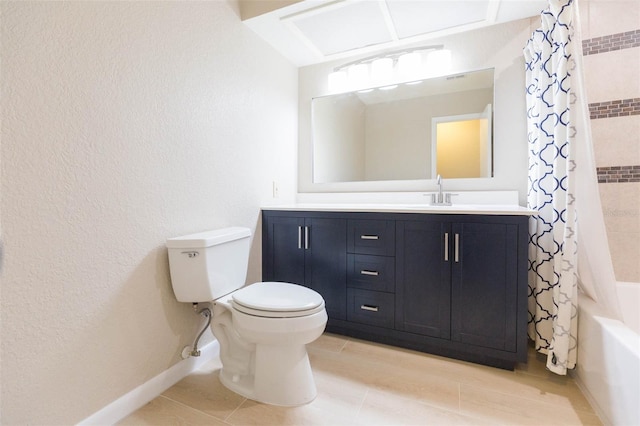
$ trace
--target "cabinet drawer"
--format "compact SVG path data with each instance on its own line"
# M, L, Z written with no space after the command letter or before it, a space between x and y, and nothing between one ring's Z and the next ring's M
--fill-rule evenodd
M391 256L395 256L395 221L379 220L350 220L348 223L348 231L347 250L351 253L376 255Z
M359 289L380 291L393 293L395 290L395 257L355 254L347 254L347 286Z
M394 294L349 288L347 291L347 320L350 321L388 328L393 328L394 324Z

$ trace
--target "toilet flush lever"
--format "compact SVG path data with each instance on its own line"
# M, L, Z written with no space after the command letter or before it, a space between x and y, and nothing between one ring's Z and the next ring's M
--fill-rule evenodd
M182 254L187 254L188 257L191 258L197 257L199 254L199 252L197 251L183 251Z

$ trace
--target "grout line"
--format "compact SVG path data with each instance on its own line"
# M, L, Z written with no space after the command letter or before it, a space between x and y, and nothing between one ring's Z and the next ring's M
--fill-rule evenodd
M229 424L233 424L231 423L226 421L229 419L234 415L248 399L246 398L245 397L241 403L228 415L225 417L224 421Z
M338 353L342 353L345 348L346 348L347 344L350 340L351 339L345 339L344 343L342 345L338 351Z
M356 411L356 414L354 418L354 421L358 419L362 410L364 403L368 396L370 391L370 387L368 385L364 394Z
M213 419L227 423L226 422L226 418L224 419L217 417L205 412L198 409L192 406L176 400L164 395L163 393L156 398L163 398L196 412L197 412Z

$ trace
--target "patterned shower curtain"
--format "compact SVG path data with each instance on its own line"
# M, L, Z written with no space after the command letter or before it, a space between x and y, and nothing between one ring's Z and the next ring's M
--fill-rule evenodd
M528 125L529 161L528 207L538 212L529 221L529 336L535 343L536 350L547 354L547 368L555 373L564 375L570 369L575 367L577 327L577 224L575 196L575 129L572 125L572 108L576 98L572 93L572 73L575 67L573 50L581 47L572 45L574 0L549 0L549 8L541 13L542 27L533 33L524 50L526 65L526 94Z

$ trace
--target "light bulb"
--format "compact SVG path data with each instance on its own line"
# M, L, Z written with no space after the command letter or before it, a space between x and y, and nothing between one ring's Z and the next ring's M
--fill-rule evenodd
M371 78L372 82L376 85L382 85L388 83L392 80L393 74L393 58L380 58L375 60L371 64Z
M414 51L414 52L407 53L402 55L398 58L398 70L399 76L401 81L406 82L417 80L422 77L422 58L419 52Z
M348 86L347 71L342 70L332 72L328 76L328 87L330 92L339 92L346 91Z
M350 90L355 90L367 87L369 83L369 75L368 64L363 63L350 66L347 70L348 82Z

